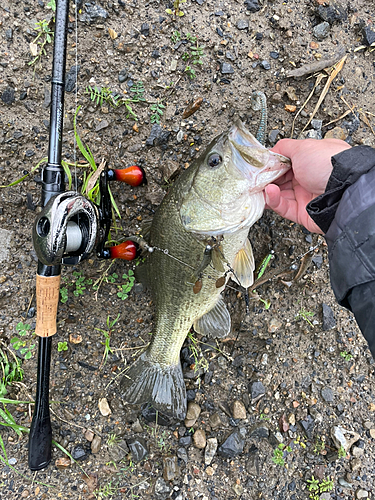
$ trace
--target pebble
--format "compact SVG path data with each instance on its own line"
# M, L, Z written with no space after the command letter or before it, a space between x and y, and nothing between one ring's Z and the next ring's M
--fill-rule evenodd
M201 412L201 408L198 404L193 402L189 402L187 407L187 411L185 421L185 426L188 428L192 427L196 422Z
M179 474L179 469L176 456L165 456L167 457L163 457L163 478L167 481L173 481Z
M366 490L359 489L356 493L356 498L358 499L362 499L369 498L369 495L367 491Z
M129 453L129 449L125 440L121 440L121 441L112 446L108 446L108 452L111 458L114 462L118 462L124 459Z
M249 433L249 437L255 439L268 438L269 434L269 430L267 426L261 423L260 424L256 424L250 428Z
M246 419L247 415L245 406L242 401L236 400L235 400L232 405L232 415L234 419Z
M92 441L91 446L91 452L94 454L98 453L101 447L101 443L102 441L100 436L96 435L95 436Z
M260 5L258 0L245 0L244 4L246 5L247 10L253 13L254 13L260 10L261 9L261 5Z
M253 402L259 399L265 395L266 390L262 382L258 381L249 384L249 393Z
M267 60L262 60L260 64L263 69L265 70L269 70L271 69L271 65L270 64Z
M9 87L5 89L1 96L1 100L6 104L11 105L15 100L15 91L13 88Z
M179 439L179 443L180 445L186 447L191 445L192 439L191 435L186 435L188 436L184 436Z
M10 230L2 229L0 227L0 263L5 262L8 260L10 253L11 241L13 233L14 232L8 231Z
M362 28L361 32L363 36L363 43L367 45L368 46L375 42L375 32L372 27L368 26L366 26Z
M242 30L247 29L249 27L249 23L248 21L243 19L244 20L239 20L236 25L237 29Z
M146 145L151 147L159 145L166 144L168 140L171 133L170 131L166 130L163 129L159 124L155 123L154 123L151 129L150 135L149 136L146 140Z
M124 69L120 70L118 77L119 82L121 83L125 82L128 76L128 70L126 68L122 68Z
M336 323L332 309L327 305L324 303L322 303L322 316L323 314L322 323L322 329L323 331L327 331L335 327Z
M143 36L149 36L150 28L148 23L143 23L141 26L141 27L140 31Z
M282 101L282 97L280 93L277 92L275 93L271 96L271 102L277 104L281 102Z
M343 477L341 477L338 479L338 483L344 488L348 489L352 489L353 485L352 483L348 483Z
M101 415L106 416L110 415L112 412L109 406L108 402L106 398L100 398L98 404L99 410L101 414Z
M207 443L205 431L202 429L198 429L194 432L193 437L193 443L195 447L199 449L203 449L206 447L206 443Z
M16 465L17 461L17 459L15 458L10 458L8 461L9 464L13 466L14 465Z
M5 34L7 41L11 41L13 38L13 29L11 28L9 28L5 30Z
M204 461L205 465L210 465L217 451L218 443L217 439L218 438L215 437L207 439L206 449L205 447Z
M347 430L340 426L334 426L331 430L331 436L338 450L342 446L346 452L350 449L353 444L360 439L360 435L356 432Z
M79 16L79 21L84 22L91 23L97 21L101 21L108 18L108 12L99 5L87 3L85 5L85 13L84 13Z
M248 454L249 459L246 464L246 470L249 474L254 475L259 475L259 454L258 449L255 445L251 445Z
M234 70L230 63L224 62L221 64L221 68L220 70L222 74L230 74L234 73Z
M279 57L279 53L275 51L271 51L270 53L270 57L274 59L278 59Z
M355 458L350 461L351 470L354 472L358 470L362 467L362 462L360 458Z
M170 495L172 491L172 489L171 489L163 478L159 477L155 482L154 491L156 498L160 500L164 500L168 498Z
M138 418L137 418L135 422L133 423L131 427L132 431L136 433L140 433L143 432L143 428Z
M273 333L278 330L282 326L282 322L279 319L275 318L271 318L271 319L268 325L268 331L269 333Z
M68 92L72 92L74 91L77 79L77 76L80 70L81 65L75 65L70 68L70 69L66 76L65 91Z
M362 448L356 447L358 446L353 446L352 451L352 455L356 458L360 458L364 453L364 449Z
M68 457L63 457L56 459L55 464L55 465L57 469L64 469L68 468L71 464L71 459Z
M109 122L106 120L101 120L103 121L99 122L95 128L95 131L98 132L108 127L109 126Z
M277 142L279 134L280 134L280 130L278 129L274 129L270 131L268 135L269 142L273 145Z
M326 387L321 390L321 395L324 401L329 402L333 402L334 398L334 394L331 388Z
M226 458L230 458L242 453L245 443L245 433L246 433L245 429L237 429L231 433L223 442L218 449L219 454Z
M131 438L127 438L127 444L132 454L132 457L135 462L139 462L143 460L147 455L148 453L148 449L146 440L143 438L135 436Z
M347 17L346 11L340 3L334 0L329 0L324 2L324 4L318 6L316 10L317 14L323 21L327 21L331 24L337 21L345 20Z
M330 130L325 134L324 138L333 138L338 139L345 140L347 136L346 132L340 127L334 127L334 128Z
M212 430L216 430L221 427L222 427L223 423L218 413L213 413L215 414L210 415L209 420L209 425L211 426Z
M88 429L85 433L84 436L89 442L92 442L94 438L95 435L94 432Z
M371 438L375 439L375 429L369 429L369 431Z
M86 458L87 454L86 450L84 449L82 445L78 445L74 447L71 453L72 456L74 460L81 460L85 458Z
M329 35L330 29L330 25L328 22L324 21L313 28L313 35L320 41L324 40Z
M188 461L188 457L186 449L183 447L181 447L177 449L177 457L184 461L186 464Z
M305 419L300 421L300 423L302 426L308 439L312 439L313 437L313 431L315 423L314 419L309 415L307 415Z

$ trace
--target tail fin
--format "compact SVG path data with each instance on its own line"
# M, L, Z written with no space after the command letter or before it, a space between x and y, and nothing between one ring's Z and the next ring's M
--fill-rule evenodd
M151 360L146 350L130 367L123 378L120 385L123 391L123 396L126 401L131 404L136 404L149 403L157 410L166 415L182 420L185 418L187 409L186 388L180 363L176 365L163 366Z

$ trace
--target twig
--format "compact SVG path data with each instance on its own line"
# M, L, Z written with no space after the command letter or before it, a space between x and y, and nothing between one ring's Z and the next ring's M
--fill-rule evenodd
M331 58L322 60L307 64L296 69L292 70L287 73L287 77L298 77L317 72L322 70L326 68L329 68L333 66L341 59L342 59L345 53L345 47L341 47Z

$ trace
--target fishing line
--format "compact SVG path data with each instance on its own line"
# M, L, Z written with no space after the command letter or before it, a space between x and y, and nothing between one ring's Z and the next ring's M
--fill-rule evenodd
M74 119L76 119L76 115L78 107L78 15L77 0L75 6L75 77L76 81L75 90L75 108ZM75 191L78 192L78 187L77 164L77 147L76 134L74 130L73 146L74 150L73 152L75 180ZM79 213L78 216L79 218Z

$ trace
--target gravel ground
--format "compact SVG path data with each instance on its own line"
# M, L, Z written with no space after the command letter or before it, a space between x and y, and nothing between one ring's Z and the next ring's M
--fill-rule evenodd
M224 293L234 324L231 338L216 342L197 336L188 340L181 354L188 391L189 409L186 422L155 422L149 410L124 404L118 386L123 369L149 340L154 314L150 295L137 283L124 301L117 295L133 265L90 259L75 269L63 268L64 301L59 305L58 332L54 338L51 373L52 426L54 438L78 460L74 464L55 446L50 467L32 475L27 467L27 437L2 426L1 433L7 455L0 451L0 498L75 499L88 498L219 499L375 499L375 409L374 362L351 313L337 306L329 285L327 253L323 239L268 212L249 232L258 265L272 250L273 258L268 271L273 278L258 288L246 315L244 298L234 286ZM375 6L363 0L235 1L188 0L179 6L184 16L175 16L173 5L158 0L79 3L77 58L73 4L70 11L63 149L64 160L74 162L73 120L76 109L75 89L80 110L77 118L79 135L98 161L105 157L111 166L120 168L136 163L144 167L149 183L142 187L116 186L112 189L122 216L111 236L117 240L140 231L142 223L149 221L172 181L214 137L239 116L254 131L260 117L251 109L250 92L263 89L268 99L268 147L283 137L340 137L352 144L375 145L371 125L374 100L374 54L369 46L375 39ZM0 53L0 183L3 187L30 172L47 153L52 47L44 33L37 41L36 23L46 28L54 13L46 0L3 1L0 7L1 48ZM36 257L31 243L31 230L40 199L39 168L18 185L0 189L0 347L12 360L10 340L21 335L19 324L30 325L23 339L32 358L23 360L24 378L8 387L7 397L30 402L36 389L35 294ZM146 102L130 103L132 110L104 99L102 105L91 101L88 87L105 89L127 99L141 81ZM335 56L341 48L346 59L312 122L308 123L324 89L328 76L315 63ZM6 405L15 422L29 428L31 405L18 403ZM108 358L104 357L108 317L112 321L120 317L111 329ZM155 123L155 105L162 104L159 124ZM203 64L194 65L191 44ZM287 76L291 70L302 67L302 76ZM193 104L194 113L187 117L182 113ZM291 265L300 271L295 279L289 271ZM58 351L58 342L66 342L67 350ZM99 291L91 284L100 278ZM43 41L45 53L37 57Z

